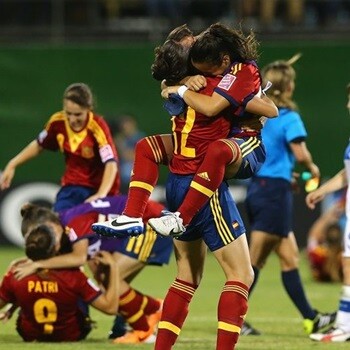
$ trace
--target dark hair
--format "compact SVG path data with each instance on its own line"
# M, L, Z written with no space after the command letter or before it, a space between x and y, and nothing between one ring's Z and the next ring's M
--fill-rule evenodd
M65 254L69 253L73 251L72 247L72 243L69 238L68 233L65 231L64 231L61 237L60 243L60 247L58 252L56 253L61 254Z
M25 252L28 258L32 259L34 261L38 260L47 259L51 257L55 254L55 234L49 226L45 225L40 225L32 230L26 235L25 246Z
M169 85L177 83L189 74L189 67L188 62L189 52L189 48L184 47L176 41L172 40L167 40L163 45L156 47L155 52L155 58L154 62L151 67L152 74L153 78L159 81L166 80Z
M254 33L251 31L247 36L240 30L230 28L220 23L216 23L211 25L207 30L200 34L191 49L190 54L191 61L197 63L208 63L212 65L221 65L223 56L228 54L232 62L236 61L241 62L258 59L258 48L259 44L255 37Z
M73 102L84 108L86 108L92 110L94 106L94 102L92 93L90 88L87 84L83 83L73 83L66 88L63 95L63 99L72 101Z
M61 254L68 253L72 251L72 246L68 236L65 231L57 214L48 208L30 203L26 203L28 204L23 205L20 212L22 217L21 230L23 236L24 236L35 227L48 223L52 223L62 227L63 234L61 238L60 245L59 253Z
M61 225L61 221L59 219L58 215L48 208L34 204L30 203L25 203L22 207L20 212L22 217L21 230L23 236L25 236L30 229L34 226L37 226L44 223L51 222L58 225Z
M188 28L187 24L183 24L183 25L177 27L170 32L166 40L173 40L177 42L179 42L186 37L191 36L193 36L193 32Z

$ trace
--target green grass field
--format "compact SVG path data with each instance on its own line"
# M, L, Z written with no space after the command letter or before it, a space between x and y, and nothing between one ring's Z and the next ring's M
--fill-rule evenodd
M302 330L302 319L285 294L280 281L279 265L276 258L272 255L261 275L260 281L251 300L247 320L262 332L262 336L241 336L238 344L237 349L261 350L273 350L344 349L349 347L349 343L337 344L323 344L312 342ZM209 254L202 284L192 302L190 312L179 339L174 348L179 350L196 349L215 349L216 327L216 304L224 281L224 277L213 256ZM92 310L93 319L97 321L98 328L93 330L86 341L78 343L40 344L40 350L64 350L97 349L102 350L116 347L121 350L134 348L141 349L152 349L153 345L113 345L107 339L107 334L114 318ZM301 260L301 270L307 294L314 307L322 311L334 311L337 307L341 284L322 284L312 281L304 258ZM169 266L164 268L148 267L135 281L134 286L148 294L162 298L175 275L174 259ZM7 350L30 349L38 349L38 344L23 343L15 330L15 316L8 324L0 324L0 347ZM11 260L22 255L21 250L9 247L1 247L0 252L0 272L3 273Z

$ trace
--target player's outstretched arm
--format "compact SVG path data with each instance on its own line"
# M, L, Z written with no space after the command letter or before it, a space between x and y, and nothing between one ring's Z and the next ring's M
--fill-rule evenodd
M314 209L317 203L321 201L327 194L334 192L347 186L348 184L345 167L334 176L319 187L319 188L312 192L307 195L305 200L307 205L310 209Z
M37 140L33 140L32 142L27 145L24 149L8 162L4 170L1 175L0 180L0 189L3 190L9 188L12 182L13 176L14 178L16 168L20 165L37 156L42 151L42 147L38 144Z

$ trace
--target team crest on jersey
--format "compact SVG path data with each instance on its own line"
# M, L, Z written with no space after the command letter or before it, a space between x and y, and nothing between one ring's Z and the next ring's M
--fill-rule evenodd
M87 158L92 158L94 155L93 148L91 147L84 146L86 147L82 147L82 157Z
M218 87L228 91L229 90L236 79L236 76L235 76L231 74L226 74L222 79L218 85Z

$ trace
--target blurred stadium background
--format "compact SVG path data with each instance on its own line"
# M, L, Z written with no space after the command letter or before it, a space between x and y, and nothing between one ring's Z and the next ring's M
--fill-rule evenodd
M309 133L308 145L324 177L329 177L342 167L342 152L348 140L349 121L346 109L346 85L350 80L350 0L118 0L0 0L0 122L1 128L0 149L0 169L4 167L7 161L38 134L51 114L60 109L63 91L67 85L73 82L83 81L90 85L97 99L96 111L111 122L123 112L135 114L140 128L148 134L169 132L169 118L163 110L158 83L152 79L150 72L154 47L162 42L169 30L178 25L186 23L196 32L200 32L210 24L218 21L232 25L241 25L244 30L254 29L261 43L260 66L277 59L287 59L299 51L304 55L295 65L298 76L295 97ZM3 235L9 224L19 222L18 214L5 209L23 199L23 188L15 186L29 185L31 199L46 201L51 199L51 184L58 184L63 167L63 160L60 155L45 154L18 169L12 189L0 194L0 243L9 243L9 238ZM300 244L304 246L307 229L318 214L307 211L303 202L304 192L296 196L296 230ZM45 182L38 190L30 185L39 181ZM165 181L166 169L162 169L161 184ZM240 190L242 185L231 182ZM8 200L11 193L15 199Z

